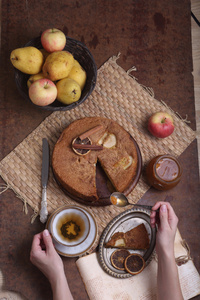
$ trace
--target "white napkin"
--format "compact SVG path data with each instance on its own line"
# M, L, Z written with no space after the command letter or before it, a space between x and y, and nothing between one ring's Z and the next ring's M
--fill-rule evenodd
M157 262L154 258L141 273L126 279L120 279L112 277L105 272L100 265L97 258L97 252L78 259L76 263L87 291L88 295L91 300L152 300L156 299L157 275ZM185 263L178 267L180 282L184 299L190 299L195 296L200 294L200 277L191 259L190 259ZM183 259L187 257L188 253L182 243L183 242L179 232L177 231L175 243L175 253L176 257L183 256Z

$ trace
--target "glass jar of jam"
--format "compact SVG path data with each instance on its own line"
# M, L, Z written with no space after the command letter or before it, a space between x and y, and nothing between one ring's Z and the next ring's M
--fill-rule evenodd
M176 158L170 155L160 155L155 157L149 162L149 163L146 169L146 173L148 182L155 188L159 190L167 190L172 188L178 184L181 178L182 172L182 170L180 164Z

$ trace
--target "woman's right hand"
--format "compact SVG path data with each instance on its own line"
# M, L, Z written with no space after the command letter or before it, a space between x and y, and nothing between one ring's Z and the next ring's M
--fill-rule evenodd
M168 254L174 254L174 243L177 227L178 222L178 218L169 202L158 202L153 206L150 218L152 227L155 227L157 223L156 251L158 255L168 252ZM159 213L159 217L158 219L155 210L159 209L160 208Z

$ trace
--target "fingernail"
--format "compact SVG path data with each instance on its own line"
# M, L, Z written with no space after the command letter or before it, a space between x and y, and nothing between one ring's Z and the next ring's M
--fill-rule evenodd
M47 237L48 235L49 237L49 232L46 228L43 233L45 234L43 235Z
M166 212L167 210L167 206L165 205L161 205L161 208L160 208L162 212Z

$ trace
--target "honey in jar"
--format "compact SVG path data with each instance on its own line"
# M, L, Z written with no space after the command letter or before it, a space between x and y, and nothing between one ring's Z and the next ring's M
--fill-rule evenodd
M155 188L159 190L167 190L172 188L178 184L181 178L182 171L181 168L180 164L176 158L170 155L160 155L155 157L149 162L149 163L146 169L146 173L148 182Z

